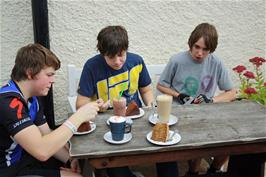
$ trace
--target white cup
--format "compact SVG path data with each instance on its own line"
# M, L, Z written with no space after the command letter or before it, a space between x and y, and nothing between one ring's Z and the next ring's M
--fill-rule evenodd
M173 97L169 95L165 94L161 94L163 95L158 95L156 99L157 105L157 110L159 118L159 122L166 123L170 122L169 121L170 113L171 113L172 103Z

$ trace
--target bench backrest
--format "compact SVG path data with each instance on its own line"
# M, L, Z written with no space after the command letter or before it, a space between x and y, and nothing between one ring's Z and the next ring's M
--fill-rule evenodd
M164 64L156 64L152 65L148 65L146 66L147 68L151 78L154 84L157 84L158 79L161 74L163 71L166 65Z
M148 65L146 66L150 75L150 76L152 80L152 87L155 98L159 93L160 95L160 91L156 89L156 87L158 80L166 65L167 64L155 64L153 65Z
M71 111L72 112L76 112L76 108L77 90L78 86L80 77L81 76L82 68L78 68L74 65L72 64L68 64L68 96L68 101L70 105Z
M77 111L76 110L76 106L77 90L79 82L80 76L81 76L82 68L78 68L74 65L72 64L68 64L68 100L70 104L71 110L73 112ZM153 89L155 89L155 86L159 77L163 70L165 66L165 64L156 64L154 65L146 65L147 68L149 73L152 80L153 85Z
M77 96L77 90L79 82L80 76L81 76L82 68L78 68L74 65L72 64L68 64L68 96Z

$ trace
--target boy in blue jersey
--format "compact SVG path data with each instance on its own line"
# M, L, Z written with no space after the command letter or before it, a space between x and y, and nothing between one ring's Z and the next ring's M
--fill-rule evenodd
M112 103L113 98L118 97L119 93L124 90L122 96L126 98L128 103L132 100L134 100L140 108L142 106L138 92L139 92L145 105L150 106L154 99L152 90L150 86L151 82L151 79L148 72L142 57L136 54L128 52L128 37L127 32L123 26L107 26L100 31L97 38L98 42L97 47L100 53L97 55L91 58L85 63L81 76L78 91L76 106L78 108L83 105L92 101L96 100L101 104L100 111L106 111ZM167 163L157 163L157 176L161 177L165 176L170 177L178 177L177 163L173 162L169 162ZM107 169L108 177L135 177L135 175L130 171L128 167L123 167L119 168L111 168Z
M56 56L50 51L44 47L38 44L31 44L23 47L18 51L13 69L11 75L11 79L6 86L0 88L0 175L6 177L10 177L28 175L39 175L43 177L65 177L69 176L78 177L82 176L74 171L78 171L78 165L77 160L73 160L71 164L72 169L67 169L61 168L66 162L70 160L68 150L66 144L75 132L81 123L91 120L96 116L99 109L98 104L94 103L87 104L82 107L59 127L53 131L49 128L43 113L43 109L38 100L37 96L46 96L48 92L55 80L55 71L60 68L60 62Z
M217 56L213 54L218 44L218 35L214 26L207 23L201 23L192 32L188 41L189 47L189 51L181 52L171 57L166 67L161 75L157 85L157 89L162 92L173 96L175 100L181 104L186 104L191 103L195 104L206 103L226 102L233 101L236 97L236 90L233 86L231 79L223 63ZM227 156L220 156L215 158L208 171L211 173L220 170L221 166L230 158ZM201 160L202 159L190 160L190 165L189 174L198 174ZM216 96L214 96L218 86L223 92Z

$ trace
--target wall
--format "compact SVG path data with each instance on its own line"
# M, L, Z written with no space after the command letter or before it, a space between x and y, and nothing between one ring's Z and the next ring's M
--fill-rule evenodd
M1 39L1 43L0 68L0 85L2 85L8 81L10 77L11 71L14 64L16 53L18 49L26 44L34 42L33 30L32 17L31 4L31 0L14 0L16 1L8 0L1 0Z
M221 57L230 71L232 77L236 82L236 76L230 69L236 65L248 63L248 59L254 56L258 56L265 57L266 48L265 27L265 0L249 1L236 0L226 1L187 1L183 0L177 1L105 1L89 1L77 0L73 1L61 0L48 0L50 32L51 50L55 52L62 61L62 67L57 73L57 82L54 87L55 112L58 120L66 118L68 110L66 98L67 94L67 64L74 64L78 67L82 67L86 60L97 53L96 48L96 38L99 30L108 25L124 25L128 31L130 43L129 50L140 54L144 57L146 64L161 63L167 63L169 57L175 53L183 50L187 50L187 40L191 32L197 24L204 22L208 22L215 25L219 33L219 44L215 54ZM32 41L31 6L29 0L25 1L3 1L3 12L1 9L1 58L2 64L5 63L1 68L1 72L2 76L1 83L7 79L13 64L14 57L17 48Z

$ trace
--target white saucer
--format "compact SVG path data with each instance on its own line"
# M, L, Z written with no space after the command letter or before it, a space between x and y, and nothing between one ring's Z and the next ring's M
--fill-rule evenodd
M168 124L169 126L172 125L176 124L178 122L178 118L175 116L171 114L170 115L170 116ZM152 113L149 117L149 122L153 123L151 124L156 124L157 123L159 119L158 120L158 116L155 117L155 115L154 117Z
M132 119L131 119L127 117L124 118L126 118L126 122L127 124L131 124L132 126L133 122ZM109 119L108 118L106 122L108 126L109 125L110 125Z
M90 123L91 129L89 131L79 132L75 132L74 135L83 135L88 134L92 132L96 129L96 124L94 122L90 121Z
M177 132L172 139L172 141L161 142L159 141L155 141L151 139L152 133L152 131L148 133L146 137L148 141L154 144L159 145L171 145L176 144L181 141L181 137ZM169 137L171 137L171 135L175 132L170 130L169 133Z
M123 144L128 142L132 139L132 135L133 134L129 133L124 134L124 139L120 141L116 141L112 140L112 136L110 131L109 130L106 134L105 132L103 139L104 137L104 140L112 144Z
M125 116L125 118L136 119L142 117L145 113L145 111L141 108L139 108L140 112L138 115L129 116Z

